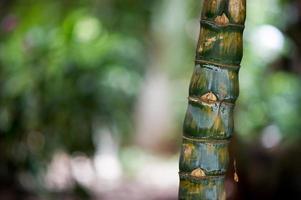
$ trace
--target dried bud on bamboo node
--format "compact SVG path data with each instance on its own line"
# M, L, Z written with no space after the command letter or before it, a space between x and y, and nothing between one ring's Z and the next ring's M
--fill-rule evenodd
M216 24L222 26L227 26L225 25L229 24L229 20L225 13L224 12L221 16L217 16L214 21L215 21Z
M207 176L206 175L204 171L205 170L203 170L199 168L196 169L191 172L191 176L192 176L199 178Z
M218 100L217 99L216 95L211 92L209 92L201 96L201 100L204 102L209 103L214 103Z
M237 173L235 171L234 176L234 180L237 184L239 182L239 178Z

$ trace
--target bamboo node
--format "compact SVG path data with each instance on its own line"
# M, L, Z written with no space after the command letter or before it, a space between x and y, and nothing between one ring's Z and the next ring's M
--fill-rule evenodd
M229 20L225 13L224 12L221 16L217 16L214 21L215 21L216 24L222 26L227 26L225 25L229 24Z
M206 173L204 172L205 171L200 168L198 168L196 169L191 172L191 176L192 176L199 178L207 176L206 175Z
M217 100L217 98L215 94L211 92L209 92L201 96L201 100L208 103L215 103Z

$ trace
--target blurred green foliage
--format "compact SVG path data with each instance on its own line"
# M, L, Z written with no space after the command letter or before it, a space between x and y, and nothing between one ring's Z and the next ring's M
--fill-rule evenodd
M92 139L94 123L104 124L108 127L117 127L121 132L122 140L126 142L132 129L132 124L128 114L132 112L135 97L139 89L145 69L145 63L148 59L146 46L148 38L147 34L150 21L150 7L156 1L84 1L76 3L66 0L64 1L31 1L25 3L21 1L7 1L0 4L6 11L1 13L2 17L0 48L0 120L1 156L4 160L16 163L15 167L27 168L37 162L37 168L57 149L63 149L69 152L79 151L93 154L94 145Z
M300 88L301 84L300 75L292 68L296 68L294 61L300 54L300 50L296 45L294 39L287 34L288 29L298 26L294 24L298 19L298 14L291 11L291 9L296 9L294 6L295 1L282 1L268 0L260 3L256 1L248 2L248 15L245 32L244 55L240 76L241 95L238 100L238 107L236 111L236 127L237 133L241 135L241 139L251 141L261 137L263 129L270 125L274 125L279 128L282 137L286 140L293 141L300 136L301 124L301 93ZM259 31L263 26L265 30L271 30L266 32ZM266 24L274 28L270 28L266 29ZM286 15L282 13L286 11L290 13ZM266 42L267 40L267 44L261 45ZM273 37L275 33L277 37Z

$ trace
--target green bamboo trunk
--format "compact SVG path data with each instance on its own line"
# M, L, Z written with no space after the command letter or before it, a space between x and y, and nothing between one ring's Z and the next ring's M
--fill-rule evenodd
M224 186L225 176L229 163L229 158L228 145L233 132L233 112L236 100L239 94L238 74L243 53L243 34L246 10L246 0L204 0L201 23L201 28L199 40L196 53L196 64L190 85L188 99L189 103L183 127L183 140L179 166L180 170L180 178L179 199L192 200L221 200L226 199L226 195Z

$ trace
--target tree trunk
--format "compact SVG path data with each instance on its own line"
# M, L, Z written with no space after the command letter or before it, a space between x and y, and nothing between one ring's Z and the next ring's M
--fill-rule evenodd
M246 0L205 0L203 6L200 36L196 53L196 64L190 85L188 99L189 103L183 127L183 141L179 165L180 171L180 178L179 199L192 200L192 199L203 200L221 200L226 199L226 195L224 186L225 176L229 162L229 158L228 145L233 132L233 112L236 100L239 94L238 74L242 57L243 47L243 34L246 10Z

